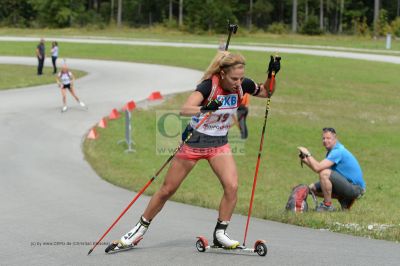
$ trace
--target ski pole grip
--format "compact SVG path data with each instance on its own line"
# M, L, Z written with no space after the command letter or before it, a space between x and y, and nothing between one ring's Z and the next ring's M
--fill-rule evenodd
M228 37L225 48L225 51L228 51L228 49L232 33L235 34L236 34L238 27L238 25L234 24L230 24L229 19L228 21Z

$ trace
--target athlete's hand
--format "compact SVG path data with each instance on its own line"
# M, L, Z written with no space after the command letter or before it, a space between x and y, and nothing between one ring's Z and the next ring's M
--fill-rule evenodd
M270 61L269 63L267 73L268 71L268 78L271 78L272 74L273 71L275 75L279 72L280 68L280 63L281 57L277 56L275 56L275 57L271 55L270 57Z
M200 110L201 113L213 112L219 109L219 108L222 104L222 102L216 99L211 101L206 105L201 107Z

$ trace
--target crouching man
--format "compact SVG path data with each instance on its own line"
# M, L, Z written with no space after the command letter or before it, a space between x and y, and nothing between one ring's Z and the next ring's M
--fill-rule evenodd
M300 152L299 156L303 163L319 175L319 182L314 183L309 186L312 191L318 196L325 199L315 210L321 212L326 211L336 211L332 204L332 198L337 198L341 206L342 210L346 210L350 209L355 200L361 197L366 192L366 185L364 181L361 168L357 160L352 153L345 148L338 140L336 136L336 132L334 128L324 128L322 131L322 142L327 151L326 158L319 162L311 154L305 147L298 147Z

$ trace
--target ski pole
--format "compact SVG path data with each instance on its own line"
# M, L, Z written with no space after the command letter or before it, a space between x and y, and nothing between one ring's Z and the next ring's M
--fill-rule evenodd
M263 147L265 131L266 127L267 119L270 107L271 95L269 94L268 95L266 107L264 121L261 137L260 145L259 149L258 156L253 183L250 202L249 207L248 214L245 231L244 237L243 246L245 246L247 235L252 209L253 204L254 196L257 180L259 168L261 156L262 151ZM269 93L273 92L273 87L275 80L275 73L273 70L271 77L269 89Z
M228 37L225 48L225 51L228 51L228 47L229 47L230 40L232 33L235 34L236 34L238 27L238 25L234 24L230 24L228 19L228 33L229 31Z
M193 131L191 131L186 138L174 151L161 167L150 179L145 185L136 195L133 199L128 205L121 213L118 217L106 231L95 244L90 250L89 249L88 255L90 255L96 247L111 230L117 223L122 217L136 201L148 187L158 176L169 162L174 158L177 153L186 143L191 137L193 133ZM212 112L208 112L198 124L196 125L195 129L198 129L208 118Z

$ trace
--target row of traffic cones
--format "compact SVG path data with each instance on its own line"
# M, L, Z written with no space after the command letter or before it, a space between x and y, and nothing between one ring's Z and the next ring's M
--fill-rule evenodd
M131 112L132 111L136 108L136 104L133 100L128 102L123 106L122 110L123 112L127 110ZM151 101L164 99L159 91L156 91L152 93L151 94L147 99ZM96 127L93 127L89 132L87 136L87 138L93 140L98 139L99 135L96 130ZM111 112L108 117L109 120L115 120L121 117L120 111L119 113L118 110L114 108ZM106 128L107 126L107 119L103 117L97 125L98 127L102 128Z

